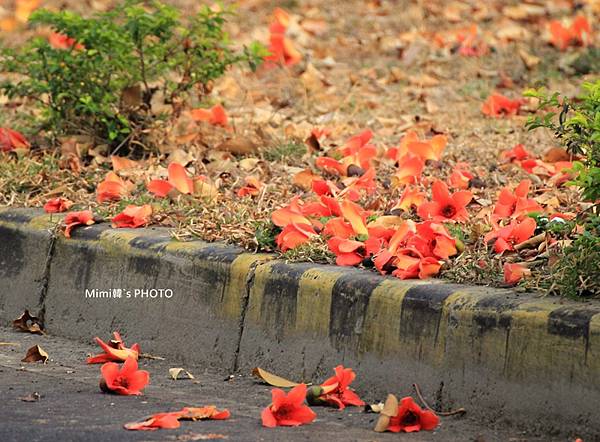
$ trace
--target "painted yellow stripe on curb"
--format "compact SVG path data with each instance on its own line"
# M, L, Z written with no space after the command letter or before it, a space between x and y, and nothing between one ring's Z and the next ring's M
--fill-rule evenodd
M273 259L270 255L243 253L234 259L229 270L229 276L223 292L222 306L222 313L226 316L232 318L241 317L244 297L246 296L247 284L247 280L253 266Z
M270 276L272 267L277 262L266 262L265 264L257 266L255 270L253 283L250 290L249 297L249 301L246 313L246 318L251 321L257 324L261 322L261 308L263 301L266 283Z
M372 292L368 304L363 327L363 331L360 337L359 353L373 352L382 356L388 353L404 351L404 346L400 339L400 326L403 300L407 290L420 283L397 280L383 280Z
M332 293L335 283L343 273L338 271L324 271L321 269L309 269L301 275L298 289L296 303L296 320L295 322L296 330L303 333L307 333L311 336L317 338L324 338L328 336L329 332L331 313Z

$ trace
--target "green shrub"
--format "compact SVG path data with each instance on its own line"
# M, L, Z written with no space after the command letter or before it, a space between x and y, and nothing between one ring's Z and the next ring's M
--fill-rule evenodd
M230 10L216 11L204 6L198 14L183 22L177 9L155 1L147 8L142 0L129 0L111 11L84 18L72 12L53 12L38 9L30 18L31 25L44 25L75 40L80 46L73 44L64 49L53 47L46 38L34 38L21 48L15 49L3 48L0 54L0 71L16 74L11 80L0 83L0 91L11 97L27 97L36 101L41 111L43 129L49 130L54 136L77 134L93 135L97 140L115 145L125 140L136 140L157 116L151 106L152 97L159 91L176 114L192 92L197 92L201 100L209 89L211 81L220 77L233 64L245 61L254 69L264 54L264 49L256 43L240 51L234 50L223 27Z
M560 252L559 259L552 268L552 280L551 291L572 297L600 297L600 80L583 85L584 93L576 99L561 97L558 93L548 96L543 90L529 91L525 94L540 99L540 109L555 108L555 112L548 112L544 115L530 118L526 125L530 129L544 127L552 130L570 154L581 156L581 160L574 162L573 171L575 175L569 184L577 186L581 191L582 199L591 205L590 209L579 214L576 221L580 228L574 228L571 233L572 242Z

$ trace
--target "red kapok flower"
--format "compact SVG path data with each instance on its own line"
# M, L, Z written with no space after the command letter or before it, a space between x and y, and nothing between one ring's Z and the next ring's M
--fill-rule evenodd
M513 285L517 283L525 276L531 275L531 270L521 264L517 263L505 263L503 267L504 277L504 281L508 284Z
M73 204L72 202L62 197L57 197L59 198L54 198L49 200L44 204L43 208L46 213L58 213L63 212L69 209Z
M119 214L112 218L112 228L136 228L144 226L149 223L152 212L152 206L148 204L141 206L129 205Z
M238 197L242 197L250 195L251 196L255 196L259 194L261 189L263 185L256 177L250 176L246 176L245 181L246 185L238 190L237 195Z
M511 162L516 160L520 161L528 159L533 158L533 156L530 152L526 150L523 144L517 144L511 149L502 152L502 157L506 159Z
M416 188L410 187L406 187L403 192L398 203L391 209L392 214L396 210L409 211L416 208L424 202L426 195L422 192Z
M587 46L591 42L592 38L591 27L587 19L583 16L578 16L573 21L570 27L566 27L560 22L556 20L551 21L549 26L551 37L550 43L562 51L566 50L571 45Z
M96 199L99 204L106 201L117 201L129 193L128 183L122 179L114 172L109 172L101 183L99 183L96 190L97 195Z
M494 248L496 253L500 254L508 250L514 250L514 245L518 244L530 238L534 233L537 226L536 221L532 218L527 217L521 221L512 220L510 224L504 227L492 231L485 235L484 240L486 244L493 239L495 239Z
M130 348L126 348L119 332L113 332L114 339L110 340L108 344L96 336L95 340L105 353L94 356L88 358L86 362L90 364L110 362L122 362L130 358L137 359L141 351L139 344L135 343Z
M396 416L390 418L390 421L387 430L393 432L417 432L421 430L432 430L436 428L439 423L439 418L436 414L429 410L424 410L414 402L414 400L410 397L405 397L401 399Z
M500 192L493 214L499 217L507 217L522 218L533 212L543 212L542 208L535 200L527 198L531 182L530 180L522 180L516 188L512 191L507 188L503 188Z
M149 373L144 370L138 370L138 364L136 359L130 357L126 359L121 368L116 362L107 362L101 368L102 378L100 382L100 386L101 390L107 393L112 393L122 395L140 395L142 391L149 382Z
M228 118L225 110L222 105L218 104L209 109L205 109L201 108L191 110L191 114L192 118L196 121L200 121L207 122L212 125L224 127L228 127Z
M66 225L64 234L66 238L70 238L71 232L74 227L81 225L91 225L95 222L91 211L85 210L86 211L72 212L67 214L64 220L65 225Z
M151 416L143 422L133 422L124 424L124 428L128 430L133 430L154 431L160 429L175 429L180 427L179 419L182 413L180 411L176 412L158 413Z
M343 238L341 237L335 236L331 238L327 242L329 248L336 256L336 264L340 266L354 266L359 264L364 258L363 254L359 252L364 248L363 242Z
M263 426L270 428L278 426L297 426L310 423L316 418L316 414L304 403L307 391L307 387L304 383L293 388L287 395L283 390L276 388L272 389L272 403L262 411L261 416Z
M81 44L76 42L76 40L67 36L67 35L56 32L52 32L48 37L48 41L51 46L55 49L68 50L70 49L81 50L85 47Z
M5 128L0 128L0 151L8 152L19 148L23 148L27 149L30 145L24 136L24 135L17 131L11 129Z
M302 54L296 49L291 41L285 37L285 28L280 24L276 23L270 26L270 44L268 49L271 54L263 58L268 62L267 66L271 66L275 64L292 65L296 64L302 60Z
M338 365L335 369L335 375L323 382L320 386L312 387L307 398L311 398L308 403L315 404L325 403L336 407L341 410L348 406L364 406L365 404L354 391L348 387L354 380L356 375L351 368L346 368L342 365Z
M435 221L441 222L453 220L456 221L466 221L468 218L468 213L466 207L472 199L472 193L468 191L460 191L450 194L448 187L444 182L437 180L432 184L432 195L433 201L421 204L418 208L417 212L419 216L425 220L431 219Z
M470 181L474 178L473 174L469 172L468 168L468 164L464 163L458 163L454 168L451 174L448 179L449 184L452 188L465 190L469 188Z
M512 100L498 93L492 93L482 105L482 112L486 115L493 117L516 115L524 101L525 100L518 99Z
M396 188L403 185L414 184L420 180L425 165L424 161L419 157L408 154L399 159L396 173L391 177L392 183Z
M187 175L187 172L181 164L173 162L168 165L168 180L157 179L150 181L147 185L147 190L159 197L165 197L174 189L183 194L190 194L194 193L194 180Z
M310 224L291 222L285 226L281 232L276 238L276 244L282 252L295 248L302 244L307 243L313 237L318 235Z

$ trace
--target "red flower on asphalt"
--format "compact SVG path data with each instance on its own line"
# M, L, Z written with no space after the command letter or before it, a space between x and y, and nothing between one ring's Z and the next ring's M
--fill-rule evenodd
M8 152L16 149L23 148L28 149L30 145L26 138L19 132L11 129L5 128L0 128L0 151Z
M269 428L273 428L277 426L297 426L311 423L316 418L316 414L304 403L307 391L307 387L304 383L293 388L287 395L283 390L276 388L272 389L272 403L262 411L261 415L262 421L262 425Z
M433 430L439 425L439 418L436 414L429 410L424 410L418 405L414 401L411 397L405 397L401 399L396 416L390 418L390 421L386 431L397 432L417 432L423 430Z
M431 219L435 221L442 222L453 220L456 221L466 221L469 217L466 207L473 197L471 192L467 191L460 191L450 194L448 187L444 182L437 180L432 185L432 195L433 201L421 204L418 208L417 212L420 217L425 220Z
M144 370L138 370L138 364L136 359L129 356L121 367L116 362L107 362L101 368L102 378L100 384L101 390L107 393L112 393L120 395L140 395L142 390L145 388L149 381L149 373Z
M88 358L86 362L90 364L110 362L122 362L130 358L137 359L141 351L139 344L135 343L129 348L126 347L119 333L115 331L113 334L114 338L107 343L95 336L95 340L102 349L104 353L94 356Z
M67 211L73 204L72 202L62 197L57 197L59 198L54 198L49 200L44 204L43 208L46 213L59 213Z
M505 263L503 267L504 277L504 281L508 284L513 285L519 282L523 277L531 275L531 270L523 265L518 263Z
M521 99L512 100L498 93L492 93L482 105L482 112L486 115L493 117L498 117L516 115L524 101Z
M152 212L152 206L148 204L141 206L129 205L119 214L112 218L112 228L136 228L144 226L149 223Z
M92 212L88 210L84 211L74 212L67 214L64 220L65 225L65 229L64 233L65 237L70 238L72 229L80 225L85 225L89 226L95 223Z
M203 407L184 407L182 410L174 412L158 413L151 416L146 420L141 422L133 422L125 424L124 428L128 430L140 430L153 431L159 429L174 429L180 427L180 420L224 420L230 418L230 413L227 409L219 410L214 406L207 406Z
M181 416L181 411L176 412L157 413L151 416L146 420L141 422L133 422L125 424L124 428L128 430L133 430L154 431L160 429L175 429L180 427L180 423L179 420Z
M364 406L365 404L354 391L349 388L349 385L353 382L356 377L356 375L351 368L346 368L342 365L338 365L335 369L335 375L321 383L321 388L328 392L318 396L317 399L325 403L335 406L341 410L345 408L345 406Z
M514 250L514 246L530 238L534 233L537 226L536 221L532 218L527 217L521 221L514 220L508 225L492 231L485 235L484 240L486 244L495 238L494 249L496 253L501 254L508 250Z

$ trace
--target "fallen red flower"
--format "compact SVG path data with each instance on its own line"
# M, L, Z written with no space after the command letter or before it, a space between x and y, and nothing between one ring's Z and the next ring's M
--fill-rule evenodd
M398 203L391 209L392 214L395 210L410 211L415 209L425 201L426 194L422 192L416 188L406 187L403 192Z
M180 420L224 420L230 418L230 412L226 409L220 411L214 406L207 406L203 407L185 407L179 411L154 414L144 421L140 422L125 423L124 428L128 430L138 430L153 431L159 429L174 429L180 427Z
M486 244L495 238L494 249L496 253L500 254L508 250L514 250L514 245L518 244L530 238L534 233L537 226L536 221L532 218L527 217L521 221L512 220L510 224L504 227L492 231L485 235L484 240Z
M72 202L62 197L57 197L59 198L54 198L49 200L44 204L43 208L46 213L60 213L65 211L69 209L73 204Z
M525 276L531 275L531 270L523 265L517 263L513 264L509 263L505 263L503 267L504 277L504 281L508 284L513 285L517 283Z
M141 206L129 205L119 214L112 218L112 228L136 228L144 226L149 223L152 212L152 206L148 204Z
M255 196L259 194L261 189L263 185L256 177L250 176L246 176L245 181L246 185L238 190L237 195L239 197L244 197L249 195L251 196Z
M482 105L482 112L486 115L493 117L498 117L516 115L520 108L524 102L524 100L518 99L512 100L498 93L492 93Z
M85 210L86 211L72 212L67 214L64 220L65 225L65 229L64 233L65 237L70 238L72 229L80 225L91 225L95 222L91 211Z
M276 238L276 243L279 249L284 253L288 250L293 249L302 244L309 242L311 238L318 235L310 224L299 223L291 222L285 226L281 232Z
M450 194L448 187L444 182L437 180L432 185L432 197L433 201L421 204L418 208L417 212L420 217L425 220L431 219L435 221L441 222L453 220L456 221L466 221L469 217L466 207L472 199L472 193L468 191L460 191Z
M519 161L526 160L534 157L530 152L526 150L523 144L517 144L511 149L502 152L502 157L507 160L511 162L516 160Z
M577 16L573 21L570 27L566 27L560 22L556 20L551 21L549 26L551 37L550 43L564 52L570 45L588 46L591 43L592 37L591 27L587 19L583 16Z
M335 406L341 410L348 406L364 406L365 404L354 391L349 388L349 386L357 376L351 368L346 368L342 365L338 365L335 369L335 375L323 382L320 387L322 393L315 398L316 403L320 402Z
M127 182L122 179L115 173L110 171L102 182L98 184L96 191L97 196L96 198L98 203L102 203L108 201L117 201L127 195L129 191L128 187L130 187Z
M157 179L150 181L147 185L147 190L159 197L165 197L174 189L183 194L192 194L194 191L194 182L187 174L186 170L181 164L173 162L168 165L168 181L166 180Z
M101 368L102 378L100 384L101 390L107 393L112 393L120 395L140 395L142 391L149 382L149 373L144 370L138 370L138 364L136 359L129 357L125 361L121 368L116 362L107 362Z
M133 422L124 424L124 429L131 430L154 431L160 429L175 429L180 427L179 419L181 415L181 411L177 412L158 413L141 422Z
M273 428L277 426L297 426L310 423L316 418L316 414L304 403L307 391L307 387L304 383L293 388L287 395L283 390L276 388L272 389L272 403L262 411L261 415L262 421L262 425L269 428Z
M436 414L429 410L424 410L414 402L414 400L410 397L405 397L401 399L396 416L391 417L386 431L395 432L417 432L423 430L433 430L439 425L439 418Z
M95 340L105 353L94 356L88 358L86 362L90 364L110 362L122 362L130 358L137 359L141 351L139 344L135 343L129 348L126 347L119 333L115 331L113 334L114 338L107 343L95 336Z
M218 104L209 109L205 109L201 108L191 110L191 115L193 120L198 121L206 122L212 125L224 127L228 127L228 118L225 110L222 105Z
M19 132L11 129L5 128L0 128L0 151L8 152L16 149L23 148L28 149L30 145L26 138Z
M522 180L517 187L513 190L506 188L501 189L493 214L498 217L512 217L520 219L531 213L543 211L542 207L533 199L528 199L527 197L531 183L531 180Z

